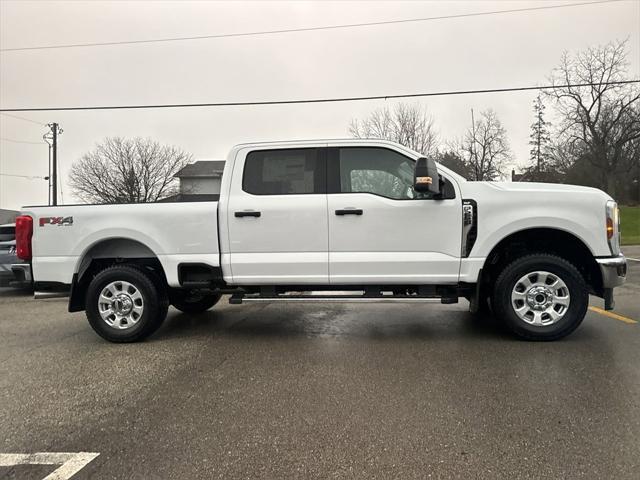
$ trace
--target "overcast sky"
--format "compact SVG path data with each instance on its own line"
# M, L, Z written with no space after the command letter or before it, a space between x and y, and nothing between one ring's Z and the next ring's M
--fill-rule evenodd
M575 51L614 40L629 38L630 77L640 78L640 0L538 11L370 27L164 43L8 52L0 52L0 104L2 108L233 101L378 95L463 89L476 89L544 84L563 50ZM560 1L301 2L45 1L0 0L0 48L200 35L404 19L569 3ZM184 148L198 159L220 159L235 143L267 140L348 137L348 122L392 101L367 101L335 104L143 110L21 113L15 114L44 123L57 121L65 131L60 139L59 152L64 203L75 202L66 182L70 165L105 136L148 137ZM442 140L460 137L470 124L470 110L494 109L506 128L518 165L526 163L534 92L440 97L416 100L430 109ZM9 177L5 174L44 176L48 172L46 146L0 140L0 190L0 208L16 208L28 204L47 204L47 192L45 180ZM0 114L0 138L38 143L47 129Z

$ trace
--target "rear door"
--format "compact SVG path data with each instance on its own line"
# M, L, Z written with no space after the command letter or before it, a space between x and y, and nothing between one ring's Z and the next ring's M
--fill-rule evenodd
M238 154L234 168L227 210L229 241L230 263L233 284L249 285L272 284L328 284L328 236L326 182L326 150L318 148L289 148L257 150Z
M457 283L459 274L461 245L462 209L459 191L454 199L435 200L413 192L413 170L415 161L397 151L382 147L332 147L328 154L328 186L329 252L330 283L335 284L404 284ZM456 192L450 181L446 190Z

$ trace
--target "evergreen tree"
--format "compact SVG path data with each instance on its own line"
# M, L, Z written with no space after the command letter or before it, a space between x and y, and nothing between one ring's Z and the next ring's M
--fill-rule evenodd
M531 126L531 131L529 144L531 145L530 156L531 166L527 169L531 177L535 180L542 180L548 170L547 160L550 158L549 152L550 138L549 128L550 124L545 120L544 115L545 106L539 94L533 103L535 119Z

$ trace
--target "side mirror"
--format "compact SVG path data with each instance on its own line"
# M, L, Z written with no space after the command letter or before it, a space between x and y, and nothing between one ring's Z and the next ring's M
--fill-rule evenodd
M417 192L426 193L430 193L433 195L440 195L440 178L437 171L436 163L433 159L429 159L421 156L416 162L414 172L414 190Z

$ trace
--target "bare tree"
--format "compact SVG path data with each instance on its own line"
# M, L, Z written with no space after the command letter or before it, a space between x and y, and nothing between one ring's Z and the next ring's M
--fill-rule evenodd
M424 107L417 104L412 105L399 102L392 111L387 107L376 110L363 120L352 119L348 132L355 138L376 138L394 141L414 150L427 156L435 154L438 146L438 138L434 125L433 120Z
M140 203L153 202L176 193L177 187L174 175L192 159L191 155L173 146L164 146L153 140L140 138L128 139L117 137L108 137L92 151L85 154L73 164L69 179L74 194L84 202L112 204L119 203Z
M617 180L622 179L634 168L634 144L640 137L640 89L635 85L612 85L611 82L626 80L627 69L626 52L626 41L618 41L603 46L593 47L572 56L565 52L558 67L553 71L551 80L556 87L547 94L554 100L561 117L560 136L567 145L565 151L574 152L574 159L585 158L601 179L600 186L612 195L616 194ZM586 87L564 86L586 83L591 85Z
M466 133L462 140L458 144L458 150L468 168L470 180L481 181L491 181L499 178L506 163L513 157L509 146L506 131L494 111L490 109L481 112L480 117Z

